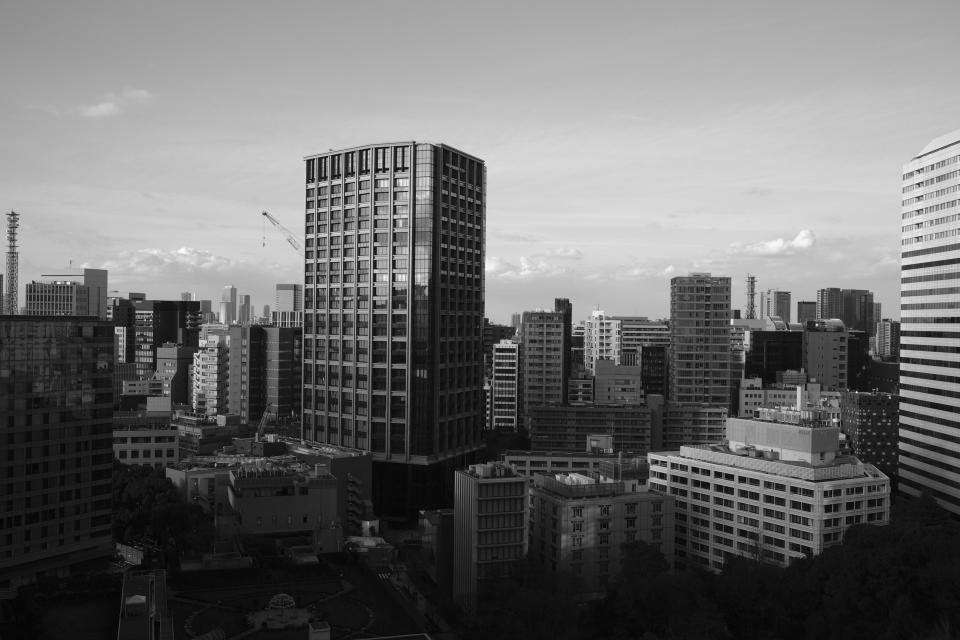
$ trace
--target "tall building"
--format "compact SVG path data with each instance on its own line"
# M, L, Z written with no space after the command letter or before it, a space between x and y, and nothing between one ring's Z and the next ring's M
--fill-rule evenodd
M26 284L26 314L36 316L90 316L102 319L108 319L107 295L108 291L108 271L103 269L79 269L72 273L58 274L43 274L40 280Z
M565 403L565 394L563 386L563 372L565 367L563 346L564 320L563 313L544 311L525 311L522 316L520 336L523 352L522 370L523 382L522 396L525 416L529 413L532 407L548 405L561 405Z
M897 470L898 460L899 398L894 394L878 392L843 392L840 397L841 419L841 430L847 437L851 452L860 460L874 465L895 482L898 474Z
M842 303L841 290L838 288L825 288L817 291L816 309L817 319L830 319L841 318L842 314Z
M33 581L39 576L68 574L73 566L97 558L109 558L112 552L112 507L111 496L113 449L112 441L114 341L112 323L87 318L8 316L0 318L0 424L4 425L4 455L0 459L5 506L1 518L4 536L0 536L0 590L5 591Z
M275 288L275 300L274 311L286 311L290 312L297 311L303 311L303 285L297 284L277 284Z
M165 343L157 348L156 353L157 364L156 376L162 380L163 395L170 397L172 405L185 405L190 403L191 392L190 383L193 354L197 351L197 347Z
M707 272L671 278L671 316L670 320L671 354L669 373L670 381L670 402L680 404L699 403L725 407L730 403L730 381L731 346L730 337L731 301L731 281L729 277L713 276Z
M791 293L788 291L783 291L771 289L761 293L761 316L766 317L778 317L786 323L791 323Z
M848 328L853 330L862 331L871 336L875 329L875 325L873 293L867 290L843 289L841 293L842 303L842 313L840 317Z
M192 405L194 413L212 416L227 413L229 384L229 341L225 336L213 335L199 341L199 347L195 354L191 378L192 384Z
M137 375L142 378L151 377L157 368L157 348L166 342L196 347L200 323L200 302L166 301L137 299L132 301L134 316L133 330L134 334L135 361L137 366Z
M662 320L652 321L646 317L626 316L618 316L614 318L620 323L620 343L619 364L631 366L641 366L642 353L643 347L654 346L670 347L670 332L668 322Z
M933 140L903 167L902 235L900 308L901 334L900 380L899 489L911 495L927 491L947 510L960 515L960 376L957 369L957 353L960 349L960 306L954 279L960 278L960 245L956 238L960 231L960 203L952 193L960 188L960 134L959 130Z
M566 399L573 366L571 354L573 346L572 339L572 315L573 307L571 301L566 298L555 298L554 305L554 311L562 313L564 326L563 335L563 349L564 353L562 382L564 393L564 399Z
M484 313L485 163L481 160L443 144L381 143L306 157L306 232L304 310L304 439L371 451L374 461L374 503L383 512L412 514L415 510L450 504L454 469L464 467L482 446L484 411L482 334Z
M817 301L797 301L797 311L796 322L802 325L808 321L817 319Z
M877 323L875 336L876 340L876 355L879 359L894 361L899 359L901 335L901 323L895 320L883 319Z
M590 374L594 374L597 360L610 360L619 365L620 349L620 322L616 319L606 315L603 310L593 310L585 322L584 335L584 365Z
M299 329L264 326L233 326L229 328L229 372L228 413L240 416L242 421L256 426L267 411L273 419L285 421L301 413L302 337Z
M517 577L527 551L527 478L517 473L508 465L493 462L473 465L467 469L455 471L453 569L453 598L466 612L475 613L487 589L496 589L499 580Z
M682 446L677 450L649 454L651 491L676 496L677 528L675 548L678 568L698 567L715 571L721 571L727 559L740 556L780 566L821 553L826 548L841 543L845 530L856 524L887 525L890 511L889 478L872 465L863 463L855 457L839 455L839 427L831 416L826 418L815 408L793 409L757 409L754 419L729 418L726 428L726 441L710 445Z
M237 289L232 285L225 285L222 291L219 308L219 319L220 323L228 325L237 322Z
M520 425L520 384L521 380L520 369L520 345L516 342L509 340L502 340L493 346L492 383L492 416L490 428L507 431L516 431Z
M849 384L850 333L841 320L835 319L820 320L806 327L803 334L802 369L806 371L811 382L818 382L826 390L842 390L847 388Z
M246 326L252 322L253 318L252 314L253 310L250 295L244 294L239 296L238 312L237 323Z

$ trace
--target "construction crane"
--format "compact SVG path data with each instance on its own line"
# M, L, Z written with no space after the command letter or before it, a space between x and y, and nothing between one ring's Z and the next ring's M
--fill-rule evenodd
M265 427L269 417L271 416L270 409L272 405L268 403L263 413L256 432L255 442L260 442L263 440L264 432Z
M293 233L285 227L274 217L266 211L262 211L262 216L272 224L276 229L282 233L287 241L302 257L303 255L303 248L301 244ZM264 231L263 246L266 244L266 235Z

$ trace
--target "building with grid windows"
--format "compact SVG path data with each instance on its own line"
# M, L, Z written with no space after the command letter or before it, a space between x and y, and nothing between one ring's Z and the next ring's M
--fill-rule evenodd
M957 369L960 356L960 286L960 219L960 129L933 140L903 167L900 333L899 490L911 495L927 491L947 510L960 515L960 374Z
M509 431L516 431L519 425L520 409L520 344L511 340L502 340L493 346L493 363L491 387L491 428Z
M4 454L0 459L0 466L5 506L0 518L3 534L0 538L0 595L4 596L42 576L66 576L77 564L109 558L113 550L111 494L114 452L112 439L114 342L112 323L89 318L61 317L1 316L0 325L0 424L5 425Z
M303 439L371 451L374 461L374 502L381 513L414 511L450 503L454 469L465 467L482 445L484 414L483 370L485 163L478 158L443 144L405 142L377 144L308 156L305 160L306 173Z
M654 546L661 551L668 563L673 564L674 516L674 500L672 496L649 491L635 473L635 467L618 464L616 460L600 462L601 472L535 474L529 490L530 527L528 548L530 561L548 576L570 575L575 578L579 597L585 601L606 596L608 582L620 572L624 544L641 541Z
M863 463L855 457L838 455L840 428L832 416L813 407L800 409L758 408L753 419L731 418L727 421L726 441L713 445L683 446L677 451L650 453L650 489L676 498L677 521L675 547L678 568L698 567L719 571L729 557L742 556L781 566L840 543L847 527L864 523L883 525L889 523L890 501L889 478L872 465Z
M778 317L785 323L789 324L791 321L791 293L788 291L782 291L775 289L771 289L761 293L761 317Z
M731 350L730 332L731 306L731 281L729 277L713 276L706 272L671 278L671 312L670 325L671 349L669 402L679 404L697 403L725 407L729 405Z
M563 343L565 327L565 319L563 311L551 311L540 310L523 312L520 332L523 358L521 367L523 382L522 393L525 419L535 407L551 405L563 405L566 400L566 393L563 374L566 366L565 359L567 355Z

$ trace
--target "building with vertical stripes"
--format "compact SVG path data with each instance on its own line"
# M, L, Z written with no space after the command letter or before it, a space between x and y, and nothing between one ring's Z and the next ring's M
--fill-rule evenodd
M374 462L374 502L379 512L412 515L416 510L448 505L453 493L453 470L465 467L481 447L485 421L483 375L485 163L478 158L443 144L396 142L332 151L306 157L305 217L303 438L311 442L338 445L371 452Z

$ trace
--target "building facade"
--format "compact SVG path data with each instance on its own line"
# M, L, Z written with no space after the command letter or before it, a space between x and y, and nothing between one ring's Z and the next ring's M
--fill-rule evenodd
M901 334L901 323L895 320L883 319L877 323L875 337L876 348L875 353L876 357L886 361L896 361L899 359Z
M902 233L900 310L901 332L900 383L899 490L915 496L926 490L947 510L960 515L960 376L957 372L960 333L955 330L960 322L960 308L953 280L960 277L960 242L956 239L960 232L960 203L952 194L960 184L960 130L933 140L903 167Z
M0 590L15 589L42 576L65 576L74 565L98 558L109 558L112 552L112 481L113 447L112 435L114 343L112 323L87 318L7 316L0 318L0 422L5 426L5 454L0 460L0 477L4 486L3 534L0 538Z
M108 312L107 298L108 288L108 271L103 269L82 269L68 274L46 274L41 276L41 281L28 283L25 288L26 297L25 314L36 316L90 316L107 320Z
M491 389L491 428L508 431L516 431L520 425L521 377L520 367L521 357L521 349L520 344L511 340L502 340L493 346L493 359Z
M455 471L453 570L453 600L468 613L475 613L481 603L486 589L495 589L499 580L517 576L526 555L527 545L527 478L514 472L509 466L496 462L472 465L468 469Z
M562 405L565 401L565 394L563 372L566 366L564 359L566 354L563 347L564 325L564 316L562 312L542 311L525 311L522 316L520 332L523 358L522 364L524 417L528 415L533 407L549 405Z
M788 324L791 322L791 293L788 291L782 291L775 289L771 289L761 293L761 317L778 317L784 322Z
M808 321L817 319L817 301L797 301L797 311L796 322L803 325Z
M658 396L650 396L646 403L638 405L543 405L531 408L529 417L531 450L536 451L561 451L574 452L582 450L584 438L592 434L603 434L612 436L614 450L637 452L646 452L661 446L664 417L663 399Z
M192 385L191 403L194 413L211 416L227 413L229 385L229 338L219 335L212 335L199 342L199 347L194 356L191 379Z
M729 277L714 277L706 272L671 278L671 312L670 325L671 347L669 401L678 404L700 403L725 407L729 405L731 352L730 334L731 304L731 281Z
M409 513L447 502L452 492L452 471L481 448L484 419L482 332L484 314L485 162L448 146L407 142L376 144L306 157L303 438L309 441L342 445L372 452L375 463L375 502L381 508Z
M123 464L152 466L160 470L179 461L179 437L176 425L172 424L170 412L115 412L113 418L113 456Z
M845 392L840 395L840 423L842 432L847 438L850 451L863 462L872 464L889 477L895 485L898 474L899 397L895 394L878 392Z
M580 599L589 600L605 597L609 582L620 572L624 544L642 541L660 550L669 564L673 565L674 513L674 500L672 496L649 491L631 478L617 478L598 472L574 473L536 474L529 489L529 559L547 575L555 577L564 574L572 576Z
M675 547L678 568L698 567L719 572L729 558L740 556L784 567L800 558L816 555L826 548L842 543L844 531L855 524L887 525L891 506L889 479L873 465L865 464L851 456L838 456L840 429L833 420L821 420L815 410L760 409L755 419L732 418L728 421L726 442L650 454L650 489L676 498L677 521Z

